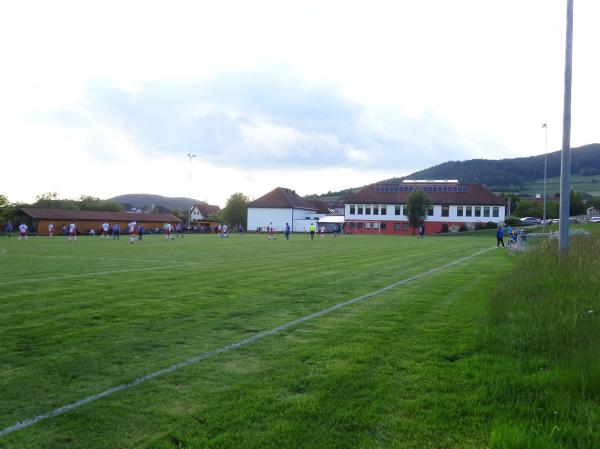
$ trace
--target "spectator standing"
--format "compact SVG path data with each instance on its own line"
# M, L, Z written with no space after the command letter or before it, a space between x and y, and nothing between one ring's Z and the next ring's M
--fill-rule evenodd
M505 247L504 240L503 241L504 233L504 228L501 226L500 225L497 231L497 247L499 247L501 243L502 247Z

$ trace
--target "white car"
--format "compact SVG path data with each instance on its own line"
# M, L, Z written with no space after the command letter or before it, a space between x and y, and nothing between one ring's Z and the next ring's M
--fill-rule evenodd
M589 219L589 223L600 223L600 216L595 216Z

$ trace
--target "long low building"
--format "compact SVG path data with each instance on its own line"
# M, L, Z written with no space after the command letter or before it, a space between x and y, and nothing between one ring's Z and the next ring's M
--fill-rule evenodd
M476 184L461 185L455 180L408 180L401 182L384 182L370 185L344 200L345 206L344 218L346 222L344 229L346 233L389 234L411 234L415 231L410 227L406 213L406 203L413 190L422 190L431 201L424 225L426 233L436 233L454 231L463 226L472 227L479 223L493 222L500 223L505 221L505 202L483 186Z
M121 232L125 232L127 228L127 224L133 221L143 225L145 229L156 228L162 228L165 223L177 224L182 221L172 214L129 213L125 212L92 211L53 209L22 208L21 210L30 218L29 229L36 229L39 235L48 235L48 224L53 223L55 230L55 234L60 234L63 225L68 227L71 221L75 223L80 233L85 234L92 228L97 232L100 230L103 223L108 222L111 226L117 223L121 226Z

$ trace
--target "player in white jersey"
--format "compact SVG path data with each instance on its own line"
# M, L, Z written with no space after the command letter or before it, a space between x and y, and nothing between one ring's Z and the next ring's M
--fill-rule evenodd
M165 231L165 239L168 240L173 240L172 233L172 225L169 223L165 223L164 227Z
M133 221L128 224L128 230L130 237L130 243L133 244L135 240L135 235L137 222Z
M21 223L21 225L19 225L19 233L18 240L21 240L22 236L25 240L28 240L28 227L25 223Z
M105 237L108 241L109 237L109 233L110 225L106 222L101 225L102 231L100 239L104 239Z
M54 235L54 227L53 223L49 223L48 226L48 233L49 237L53 237Z
M69 224L68 231L68 239L69 243L73 238L73 241L77 241L77 228L74 222L73 221Z

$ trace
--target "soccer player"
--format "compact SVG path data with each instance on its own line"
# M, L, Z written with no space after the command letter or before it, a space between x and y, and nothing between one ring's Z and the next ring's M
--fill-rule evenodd
M310 239L313 240L314 240L315 231L315 227L314 223L311 223L309 227Z
M227 224L223 224L221 230L221 238L228 238L229 234L228 233L228 226Z
M119 223L115 223L113 226L113 240L121 238L120 237L120 225Z
M267 228L268 234L268 239L270 240L274 239L274 229L272 223L272 221Z
M70 243L72 238L74 240L72 241L77 241L77 228L74 222L72 220L70 224L69 223L68 234L68 240Z
M143 239L144 229L142 224L141 224L139 225L138 226L138 241L142 241Z
M172 234L172 225L169 223L165 223L164 227L165 231L165 238L168 242L168 240L173 240L172 237L171 232Z
M289 223L286 223L285 230L285 238L287 242L289 240L290 232L290 227Z
M22 222L19 226L19 233L18 240L21 240L22 236L25 240L28 240L28 226L24 223Z
M321 239L323 239L325 234L325 226L323 225L321 225L319 229Z
M181 235L181 238L183 238L183 227L181 223L178 223L176 226L176 236L178 239Z
M137 222L133 221L128 224L128 230L130 237L130 243L133 244L135 240L135 235Z
M11 238L13 230L13 226L11 222L9 222L6 227L6 232L9 238Z
M110 225L106 222L101 225L102 231L102 233L100 239L104 240L102 239L106 238L107 240L109 239L108 232L109 234Z
M54 226L52 222L48 224L48 231L49 237L53 237L54 235Z

